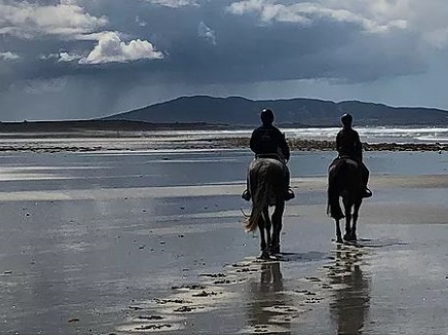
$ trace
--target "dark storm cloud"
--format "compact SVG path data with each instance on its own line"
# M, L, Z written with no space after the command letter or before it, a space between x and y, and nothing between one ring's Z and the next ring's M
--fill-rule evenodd
M250 82L264 80L272 80L331 77L356 81L368 80L391 74L408 74L420 69L418 57L406 57L414 54L411 43L397 47L397 39L385 38L380 34L364 34L357 24L322 19L307 26L292 22L276 22L261 24L255 15L235 15L226 10L231 1L217 1L203 2L196 6L168 7L154 4L148 1L77 1L86 7L86 13L95 17L107 17L109 22L103 29L127 34L129 40L138 38L150 42L165 55L164 61L144 61L128 68L139 78L155 73L166 75L167 80L191 82ZM100 67L77 64L58 64L57 58L43 63L39 56L65 52L85 56L93 49L97 41L87 41L41 38L36 41L25 41L10 42L11 48L25 57L32 70L23 65L30 80L34 77L50 77L77 73L82 76L91 72L97 75L99 70L122 73L123 64L113 63ZM214 37L214 44L198 32L204 25ZM41 1L42 3L57 3L54 1ZM399 36L398 41L409 38Z
M1 89L3 97L3 109L12 110L15 104L14 98L22 94L30 95L30 101L54 101L45 117L61 115L60 106L64 105L68 115L103 114L115 109L118 100L140 86L182 84L189 85L250 83L299 79L313 79L320 78L343 82L367 82L389 77L418 73L425 70L424 57L427 51L421 47L421 35L405 28L405 24L386 13L378 19L380 9L368 4L370 13L350 11L351 0L341 0L339 7L333 9L335 1L325 0L310 2L253 1L121 0L44 0L22 3L0 0L0 6L20 14L27 4L33 9L34 17L30 20L0 14L0 52L17 54L21 59L0 59ZM46 11L68 16L66 20L49 18ZM430 38L443 44L445 35L433 34ZM21 102L24 111L27 104ZM143 101L134 104L145 105Z
M261 23L255 15L235 15L226 10L232 1L217 1L203 2L198 6L186 6L178 8L163 7L142 1L132 2L125 8L120 8L120 2L110 1L97 15L105 13L116 29L148 40L166 55L165 60L157 63L145 62L135 68L139 74L165 73L167 79L191 83L252 82L263 80L275 80L313 78L336 78L340 80L361 81L376 79L385 75L408 74L420 71L422 66L415 52L411 38L403 34L365 34L357 23L349 22L336 22L323 18L311 24L305 25L293 22L281 22ZM215 38L213 44L197 32L204 24ZM146 25L141 26L135 22L136 17ZM111 71L117 66L112 64Z

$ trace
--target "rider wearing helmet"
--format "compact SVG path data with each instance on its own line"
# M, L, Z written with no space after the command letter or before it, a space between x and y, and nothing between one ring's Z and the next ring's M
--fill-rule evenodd
M285 167L285 182L287 186L285 193L285 200L289 200L295 197L294 193L289 186L290 180L290 173L286 163L290 158L290 150L283 133L278 128L273 125L274 117L272 110L268 109L263 109L260 115L262 125L253 131L250 141L250 147L257 157L261 155L267 157L273 158L281 160L278 153L280 152L284 159ZM246 190L242 193L242 198L249 202L251 197L248 186Z
M343 127L338 133L336 137L336 147L340 158L341 157L346 156L356 161L359 165L361 169L363 186L363 197L368 197L372 196L372 193L367 186L369 177L369 171L363 162L362 148L362 144L360 140L358 132L352 128L353 117L350 113L346 113L341 116L341 122Z

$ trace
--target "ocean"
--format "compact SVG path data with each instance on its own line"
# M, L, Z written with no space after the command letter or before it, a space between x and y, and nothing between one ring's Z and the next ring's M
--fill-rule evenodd
M354 127L359 133L362 141L369 143L448 143L448 127ZM171 140L187 140L191 141L208 139L246 137L250 136L252 130L207 130L205 131L194 130L190 131L159 131L146 134L151 136L151 134L163 141ZM340 128L334 127L330 128L326 127L317 127L313 128L280 128L285 133L287 138L291 138L315 140L333 140Z

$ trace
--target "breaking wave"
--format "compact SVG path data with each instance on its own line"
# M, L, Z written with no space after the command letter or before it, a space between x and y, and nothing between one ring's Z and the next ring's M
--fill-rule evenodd
M448 127L389 127L357 127L355 128L359 133L362 141L371 143L448 143ZM252 131L247 129L245 130L234 130L176 131L169 131L157 132L157 137L161 140L172 140L176 141L189 140L196 140L227 138L249 137ZM281 130L286 133L287 138L296 138L314 140L333 140L340 128L335 127L331 128L324 128L315 127L311 128L282 128Z

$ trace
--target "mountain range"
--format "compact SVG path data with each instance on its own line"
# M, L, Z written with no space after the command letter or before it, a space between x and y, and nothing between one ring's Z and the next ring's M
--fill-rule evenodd
M300 98L284 100L251 100L239 97L220 98L207 96L192 96L178 98L173 100L126 112L117 114L102 119L105 120L120 120L170 124L183 123L196 123L217 124L231 126L253 126L259 124L259 113L264 108L269 108L274 111L277 124L285 126L307 127L318 126L338 126L341 113L352 113L355 125L366 126L433 126L448 125L448 111L439 109L411 107L393 107L381 104L353 101L336 102L313 99Z

